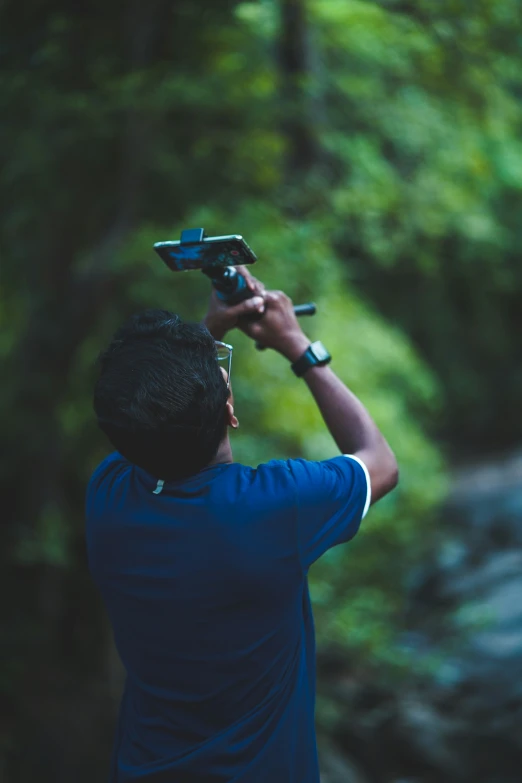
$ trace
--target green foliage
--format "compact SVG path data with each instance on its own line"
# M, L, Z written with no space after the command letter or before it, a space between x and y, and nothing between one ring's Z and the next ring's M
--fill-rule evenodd
M329 233L352 281L386 316L407 330L441 378L445 402L442 424L444 436L459 451L506 447L522 434L517 402L522 391L519 293L522 281L517 249L521 242L522 174L519 39L516 23L521 3L509 0L482 2L361 2L357 0L310 0L310 67L303 85L325 157L303 192L301 188L292 201L323 212L322 230ZM260 39L273 37L276 3L246 4L242 16Z
M20 539L15 555L15 560L23 564L31 564L38 563L61 567L66 567L69 561L68 545L70 531L57 509L53 507L42 509L36 532L28 534Z

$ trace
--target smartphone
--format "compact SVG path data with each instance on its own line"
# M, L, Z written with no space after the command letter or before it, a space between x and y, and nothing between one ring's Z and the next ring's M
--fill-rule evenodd
M155 243L154 248L162 259L172 271L182 271L204 269L211 267L221 267L236 266L255 263L257 259L256 256L241 235L227 235L229 236L207 237L199 242L190 243L178 241L168 241Z

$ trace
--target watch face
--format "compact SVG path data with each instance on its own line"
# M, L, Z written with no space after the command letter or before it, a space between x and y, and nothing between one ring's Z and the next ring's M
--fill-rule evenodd
M313 343L311 347L315 356L318 361L323 361L329 358L330 356L324 345L319 341Z

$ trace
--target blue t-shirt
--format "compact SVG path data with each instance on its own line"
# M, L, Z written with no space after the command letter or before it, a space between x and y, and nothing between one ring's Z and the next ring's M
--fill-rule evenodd
M90 570L104 600L127 675L114 748L111 783L316 783L319 779L314 724L315 670L314 630L307 581L308 567L327 550L354 537L371 499L366 468L356 458L338 457L321 463L302 460L272 461L255 469L238 464L215 465L184 481L162 483L115 452L98 467L89 484L86 508L86 532Z

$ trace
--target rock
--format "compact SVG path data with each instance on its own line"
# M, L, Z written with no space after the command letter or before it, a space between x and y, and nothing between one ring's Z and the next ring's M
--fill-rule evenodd
M320 753L321 773L321 783L371 783L358 766L350 759L343 755L330 744L326 745L322 744Z
M428 562L411 575L411 607L408 615L410 628L398 642L420 659L438 656L442 662L433 677L404 683L396 690L379 688L346 669L346 661L339 663L332 686L332 698L336 698L342 718L335 734L338 752L346 751L348 761L333 754L323 782L408 783L522 783L522 452L504 460L465 468L456 474L452 494L442 515L444 537ZM341 676L351 687L340 688ZM349 765L357 763L355 773Z

